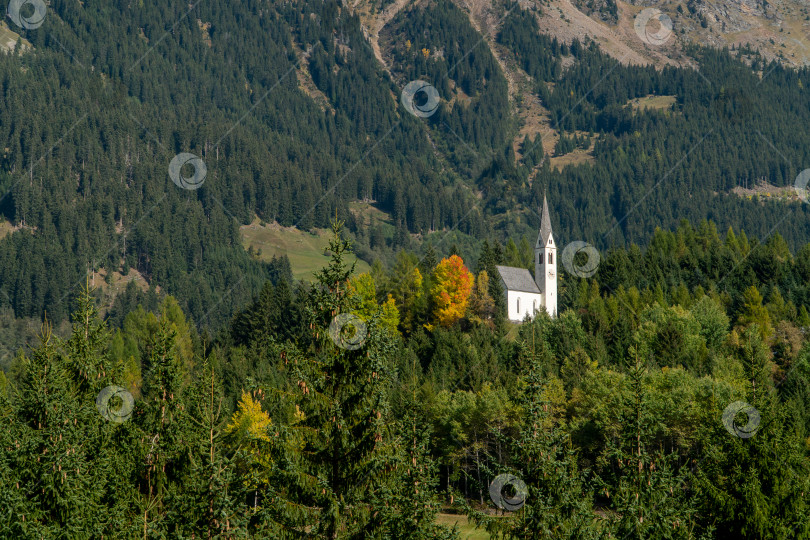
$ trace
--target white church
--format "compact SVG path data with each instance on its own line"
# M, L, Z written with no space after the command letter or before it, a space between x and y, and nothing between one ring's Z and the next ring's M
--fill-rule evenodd
M557 317L557 297L556 246L553 239L547 201L544 195L540 230L534 250L535 271L533 278L527 269L504 266L496 266L505 295L507 310L507 318L511 321L518 322L523 321L526 316L533 318L538 311L545 309L551 317Z

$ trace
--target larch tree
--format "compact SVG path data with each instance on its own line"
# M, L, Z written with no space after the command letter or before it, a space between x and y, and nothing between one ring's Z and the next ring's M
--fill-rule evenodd
M432 297L435 307L435 316L439 325L449 327L465 315L469 298L473 285L473 277L470 271L465 267L462 259L457 255L453 255L448 258L442 259L436 267L434 274L434 283L432 291Z

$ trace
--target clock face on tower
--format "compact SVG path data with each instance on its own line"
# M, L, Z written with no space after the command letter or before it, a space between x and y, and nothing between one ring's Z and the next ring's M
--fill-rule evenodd
M550 278L554 278L555 274L554 275L554 271L549 271L548 275Z

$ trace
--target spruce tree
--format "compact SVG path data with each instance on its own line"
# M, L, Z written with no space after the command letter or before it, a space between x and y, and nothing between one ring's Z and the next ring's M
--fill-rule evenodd
M7 538L23 538L28 536L32 524L37 528L37 518L38 510L30 503L28 495L35 487L26 485L25 471L18 466L22 457L19 450L21 445L20 440L23 433L23 425L19 421L12 403L7 392L7 386L0 390L0 423L3 427L0 431L0 537ZM0 377L5 381L4 375L0 371Z
M394 344L376 316L364 323L350 317L355 299L347 295L348 280L354 268L344 262L351 244L341 237L341 222L334 222L329 247L332 259L316 276L317 281L307 300L309 335L299 344L288 343L282 351L284 369L293 383L282 389L273 389L286 393L287 406L294 404L299 422L278 428L278 442L274 442L274 479L263 494L262 517L278 526L274 533L281 537L296 537L304 532L332 539L379 537L386 528L381 506L389 502L378 495L385 490L386 477L393 469L390 418L386 389L393 376L391 361Z
M415 356L411 356L410 377L401 379L400 403L395 413L398 419L396 437L389 445L395 450L396 464L390 480L377 497L379 501L377 506L384 509L387 538L422 540L429 539L458 539L457 531L436 523L439 505L436 489L439 482L438 463L430 456L432 428L418 395L419 382Z
M176 331L172 329L168 319L164 313L160 318L156 335L152 336L146 363L142 399L137 402L132 421L136 430L133 434L133 457L136 462L135 474L139 493L135 506L141 537L145 538L170 534L175 528L171 520L171 512L183 490L179 482L184 469L188 464L186 448L193 438L185 413L187 405L184 394L182 365L175 348Z
M177 531L186 537L215 538L246 538L248 534L249 509L246 503L247 495L242 478L238 477L232 456L224 442L224 424L227 418L223 406L224 396L214 359L206 358L200 364L195 375L195 380L187 392L185 415L190 427L190 438L185 447L189 462L180 480L181 488L173 518L177 523Z
M437 464L430 455L430 440L431 430L428 424L418 417L416 403L410 402L407 407L410 413L404 419L397 423L398 434L392 445L399 450L396 454L396 464L386 483L375 494L374 506L382 510L385 535L389 538L416 540L439 539L448 540L458 538L457 531L435 523L439 508L436 490L439 481Z
M497 473L514 475L525 485L526 491L521 493L515 488L505 488L514 492L500 491L502 497L512 496L515 503L508 518L496 517L468 507L468 513L473 520L496 537L511 538L555 538L559 539L596 538L592 525L593 517L590 500L577 467L576 458L566 431L552 416L551 404L547 397L548 381L543 354L538 352L533 341L520 343L521 364L526 368L523 391L519 401L522 411L521 425L517 436L504 439L508 457L506 464L488 467L492 481ZM506 511L510 505L501 505Z
M634 363L629 367L628 378L631 391L630 402L626 403L619 412L620 431L606 441L606 448L600 460L605 467L606 473L595 481L602 495L608 500L611 511L608 527L613 536L626 539L667 538L694 538L694 508L686 491L689 472L686 468L678 470L677 455L650 448L653 429L657 421L650 411L648 404L649 398L644 388L646 365L641 359L645 354L638 340L629 350Z
M699 506L700 524L708 530L715 529L721 538L802 538L810 534L810 520L807 516L810 500L810 468L807 463L807 446L803 437L804 427L794 411L779 400L768 374L768 351L757 325L750 325L740 337L738 351L746 379L744 402L754 409L758 418L752 424L747 413L721 419L722 412L717 410L704 455L694 473L693 490ZM718 409L730 404L720 403Z
M97 397L102 388L115 383L120 371L111 365L106 354L106 329L99 317L89 289L85 288L80 295L71 336L65 343L55 337L48 323L43 324L40 345L28 356L23 357L23 374L19 381L12 410L16 417L16 424L10 431L14 438L12 458L16 472L14 489L28 499L26 516L17 515L17 529L38 537L65 538L127 534L126 519L131 490L119 484L121 478L128 478L126 461L122 454L118 427L105 419L98 408Z

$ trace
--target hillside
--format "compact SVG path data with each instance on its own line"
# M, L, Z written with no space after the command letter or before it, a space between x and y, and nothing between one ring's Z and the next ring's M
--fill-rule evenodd
M643 42L633 25L642 7L623 3L521 2L310 2L266 5L258 0L232 5L217 1L185 8L163 2L141 9L52 2L38 26L12 28L30 47L0 56L0 192L0 210L11 232L0 240L0 301L18 317L66 318L79 286L93 272L126 276L132 268L151 286L179 297L197 325L221 325L283 267L248 254L239 231L255 219L304 232L326 228L333 217L345 220L363 261L390 264L399 249L441 242L443 233L474 256L484 239L504 240L533 234L542 193L548 193L564 241L582 238L602 247L643 240L656 226L672 228L682 219L714 218L721 228L745 226L750 233L763 236L777 226L791 247L802 245L810 226L807 209L783 197L765 201L736 196L736 187L764 183L786 189L808 162L807 70L769 62L782 43L767 33L778 23L784 40L805 28L792 4L722 7L726 30L699 4L663 6L674 22L673 33L661 46ZM420 118L402 104L402 90L413 79L431 83L438 99L435 111ZM371 201L387 220L370 228L350 210L359 201ZM706 33L717 37L715 44L752 44L728 53L698 46ZM787 202L793 216L789 227L779 222ZM311 267L292 266L295 276L309 275ZM199 155L199 170L181 163ZM284 253L279 242L262 253Z
M810 121L810 8L797 0L347 0L151 2L8 0L0 39L0 538L384 539L419 540L810 538Z
M86 288L62 340L43 324L40 342L12 360L0 354L0 409L5 425L0 434L1 537L59 537L62 531L118 537L219 537L296 539L309 536L348 540L361 537L430 540L534 538L551 529L558 538L778 538L810 535L810 446L808 440L810 393L810 242L793 256L778 233L762 244L739 230L720 235L712 222L683 223L674 231L657 231L640 247L609 249L593 275L585 279L566 269L559 277L560 313L551 319L545 310L518 323L505 320L503 298L491 295L495 265L531 266L532 252L487 243L478 261L452 255L420 261L415 253L401 250L393 267L361 275L349 271L351 252L336 223L328 244L330 255L314 287L299 287L287 277L266 285L215 339L195 329L172 295L151 309L132 307L115 329L107 326ZM2 337L15 330L0 316Z
M258 259L270 261L274 258L286 257L290 263L293 278L311 281L315 273L323 267L329 259L328 252L329 231L316 229L309 232L304 232L294 228L283 228L276 225L262 225L258 219L248 225L244 225L240 227L243 244L250 254L254 254ZM365 272L369 271L369 265L364 261L353 258L349 262L357 262L356 272Z

